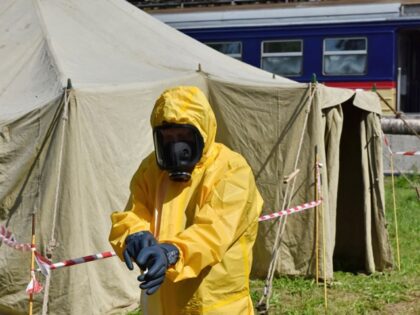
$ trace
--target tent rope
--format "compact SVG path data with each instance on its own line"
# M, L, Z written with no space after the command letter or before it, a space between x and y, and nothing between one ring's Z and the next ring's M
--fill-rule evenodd
M326 262L326 220L324 204L323 201L320 205L320 210L322 226L322 252L323 256L322 259L322 263L323 267L322 268L324 296L324 310L326 315L328 312L328 300L327 285ZM322 164L318 162L318 158L317 156L316 172L318 191L320 199L323 200L322 185L321 172Z
M384 103L395 115L395 117L401 119L406 126L412 133L414 135L419 139L420 139L420 136L416 131L401 115L401 113L397 112L382 95L377 91L375 92Z
M35 230L36 214L32 213L31 217L32 221L32 226L31 245L31 266L30 270L32 277L34 277L35 263L35 248L36 250L35 243ZM29 295L29 307L28 314L31 315L33 314L33 312L34 292L30 292Z
M276 219L278 220L275 220L279 223L276 230L276 235L272 253L272 258L270 263L268 272L267 277L265 282L264 293L257 307L261 307L261 305L265 306L265 310L268 310L269 306L269 300L271 296L272 288L272 284L275 272L275 266L278 259L278 256L280 239L284 230L285 223L287 218L287 216ZM282 207L284 210L289 190L289 180L286 184L286 188L285 197L283 201Z
M287 220L287 216L275 220L279 223L277 227L275 241L273 245L272 256L268 271L262 296L257 306L257 310L259 314L267 314L269 309L270 304L269 304L272 293L272 285L275 272L275 268L277 265L280 257L279 252L282 236L284 232ZM293 172L297 172L297 168L303 144L304 137L310 112L317 86L316 84L309 84L309 99L306 105L305 117L297 152L293 169ZM296 180L296 177L293 177L290 192L289 191L290 181L286 181L286 190L284 196L282 208L289 207L292 199ZM285 205L287 200L287 206Z
M398 228L397 214L396 199L395 189L394 168L394 160L393 155L390 156L391 168L391 174L392 188L393 204L394 220L396 239L396 243L397 259L397 263L398 271L400 271L401 270L400 253L399 239Z
M62 160L64 148L65 134L65 129L68 113L67 113L69 102L69 93L70 89L68 87L64 89L64 106L62 115L61 120L62 118L61 143L58 162L57 183L55 192L52 223L51 234L47 249L49 258L51 258L53 252L57 245L57 242L55 238L56 222L58 206L58 199L61 188L61 180ZM51 277L51 273L49 273L46 278L46 281L44 291L42 310L42 315L48 314L49 292Z
M319 277L319 240L318 242L319 234L319 207L318 205L315 209L315 277L316 285L318 285ZM319 200L320 188L319 165L318 147L319 146L315 145L315 161L314 170L315 182L314 189L315 199Z

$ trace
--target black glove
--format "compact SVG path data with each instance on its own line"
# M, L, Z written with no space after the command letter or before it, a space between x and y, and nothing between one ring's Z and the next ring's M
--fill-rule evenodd
M164 280L167 268L178 261L179 256L179 252L176 246L164 243L145 248L141 251L136 260L140 268L143 270L147 269L147 272L139 276L138 279L141 283L139 288L146 290L146 294L150 295L156 292Z
M126 246L123 255L126 264L129 269L133 271L133 264L131 258L137 261L136 259L142 249L147 247L152 246L157 244L157 242L153 235L148 231L140 231L142 232L135 233L128 236L125 241Z

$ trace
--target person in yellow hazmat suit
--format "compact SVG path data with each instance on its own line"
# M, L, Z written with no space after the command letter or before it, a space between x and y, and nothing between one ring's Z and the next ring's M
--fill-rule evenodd
M262 199L257 189L252 171L243 157L215 140L217 126L215 116L204 94L196 87L182 86L166 90L156 102L151 117L155 150L144 159L131 181L131 195L127 210L122 212L115 212L111 215L112 225L109 241L120 258L126 262L128 268L132 270L134 261L144 272L138 278L142 290L142 310L144 314L159 315L197 314L218 315L245 315L254 313L249 291L249 277L252 260L252 248L257 235L258 220L262 207Z

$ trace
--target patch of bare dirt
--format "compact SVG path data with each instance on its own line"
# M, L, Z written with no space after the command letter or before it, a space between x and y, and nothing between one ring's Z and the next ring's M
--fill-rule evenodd
M410 299L407 301L401 301L397 303L393 304L388 304L379 312L380 314L393 315L416 315L420 314L420 292L414 292L410 294Z

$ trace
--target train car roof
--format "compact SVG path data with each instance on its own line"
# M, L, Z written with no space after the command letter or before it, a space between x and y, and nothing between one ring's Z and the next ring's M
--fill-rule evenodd
M282 6L284 7L275 6L269 7L268 5L251 8L236 9L231 7L220 8L213 10L206 8L196 9L191 11L177 10L173 10L165 13L166 10L157 10L149 13L158 19L178 29L216 28L223 27L242 27L296 25L321 24L368 22L397 20L404 19L420 19L420 3L406 6L404 3L399 2L395 3L341 4L316 6Z

